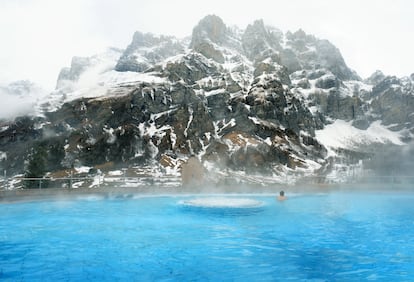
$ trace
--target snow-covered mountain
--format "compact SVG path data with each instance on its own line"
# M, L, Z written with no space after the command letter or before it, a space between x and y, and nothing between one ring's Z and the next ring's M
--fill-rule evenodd
M23 173L38 152L42 152L41 160L51 175L76 167L85 166L106 171L123 167L141 171L145 167L158 168L157 173L179 173L180 166L191 156L196 156L203 164L212 180L218 182L231 179L248 182L290 182L316 177L322 181L345 180L350 171L363 171L379 150L390 147L405 147L414 137L414 76L401 78L386 76L379 71L364 81L347 66L339 50L329 41L319 39L300 30L285 33L258 20L244 30L226 25L219 17L212 15L202 19L194 29L191 38L180 39L136 32L131 43L125 50L108 49L106 53L87 58L74 57L70 67L62 69L54 92L36 106L36 115L2 122L0 129L0 166L14 173Z

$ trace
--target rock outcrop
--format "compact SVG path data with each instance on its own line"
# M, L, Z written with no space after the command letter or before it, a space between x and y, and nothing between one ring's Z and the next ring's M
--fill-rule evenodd
M184 46L182 42L174 37L170 36L157 36L150 34L144 34L137 31L134 35L131 43L123 53L116 65L114 70L122 72L130 71L135 72L142 72L153 66L153 65L162 61L167 58L184 52Z

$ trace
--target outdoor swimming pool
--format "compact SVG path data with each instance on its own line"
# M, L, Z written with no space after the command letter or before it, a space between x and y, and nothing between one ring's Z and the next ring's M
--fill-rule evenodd
M0 281L56 281L60 280L77 281L284 281L352 281L371 280L390 281L414 279L414 193L357 193L340 193L289 195L289 199L283 202L276 201L274 196L242 195L192 196L116 197L89 196L72 199L49 200L0 204Z

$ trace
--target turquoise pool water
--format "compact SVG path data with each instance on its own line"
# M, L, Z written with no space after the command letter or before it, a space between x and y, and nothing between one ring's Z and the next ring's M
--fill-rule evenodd
M368 280L389 281L414 281L414 193L330 193L313 195L290 195L289 199L283 202L276 201L274 196L241 195L235 196L173 196L157 197L110 197L92 196L74 199L0 204L0 281L7 281L288 281L364 281Z

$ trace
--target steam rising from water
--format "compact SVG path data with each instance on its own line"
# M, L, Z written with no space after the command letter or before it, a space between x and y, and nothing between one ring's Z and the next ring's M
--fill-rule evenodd
M394 146L382 147L376 151L374 157L370 161L366 162L366 168L371 169L376 175L383 176L397 175L414 176L414 141L409 144L404 146Z
M187 206L195 207L212 208L255 208L260 207L265 204L261 201L245 198L240 198L218 197L208 197L206 198L199 198L188 200L181 201L180 204Z

